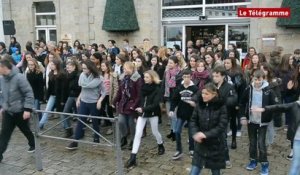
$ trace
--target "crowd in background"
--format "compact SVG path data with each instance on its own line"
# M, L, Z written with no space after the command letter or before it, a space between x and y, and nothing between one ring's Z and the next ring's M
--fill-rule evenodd
M170 132L165 136L176 143L172 159L177 160L183 156L181 133L183 128L188 128L188 142L189 154L192 159L192 167L191 174L199 174L203 167L211 169L214 175L220 174L220 169L232 167L226 138L231 136L230 149L236 149L238 144L235 138L241 136L241 124L247 125L249 141L249 162L246 166L246 170L253 171L261 162L261 174L269 174L269 162L266 155L272 154L272 145L274 141L275 131L274 127L284 127L291 142L291 152L287 155L287 159L292 160L294 155L294 139L298 146L300 139L299 119L291 111L285 110L284 121L281 114L267 110L269 105L288 104L298 101L300 93L300 49L296 49L293 54L283 54L283 47L276 47L267 58L263 53L258 53L254 47L249 47L246 57L242 59L234 44L229 44L227 51L219 37L212 38L210 45L202 45L200 40L187 42L186 54L179 45L169 48L162 46L151 46L141 47L131 46L126 38L119 48L114 40L110 40L105 44L97 44L85 45L76 40L71 47L68 42L52 42L38 41L34 43L27 41L24 51L14 36L7 48L4 42L0 42L0 55L10 60L20 72L25 75L34 92L34 108L39 109L42 102L46 103L46 111L52 111L97 116L103 116L112 118L117 116L120 128L122 149L126 147L133 151L125 167L136 166L136 158L142 137L146 136L145 126L148 119L158 145L158 155L163 155L165 151L163 143L164 138L159 131L158 124L162 122L161 118L166 115L170 120ZM79 121L73 126L70 118L62 114L63 126L66 138L72 137L78 140L84 137L84 124ZM112 126L112 122L85 118L81 117L82 122L91 123L94 130L100 133L100 126ZM47 127L48 113L40 114L39 128L43 129ZM65 148L70 149L78 149L78 142L72 142ZM93 142L100 143L99 135L94 134ZM299 169L299 162L292 165L293 169ZM111 127L104 134L112 134ZM144 39L144 43L149 43L149 39Z

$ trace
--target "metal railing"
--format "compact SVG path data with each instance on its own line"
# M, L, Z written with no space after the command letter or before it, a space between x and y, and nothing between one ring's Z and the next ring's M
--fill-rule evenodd
M33 113L34 132L35 142L35 152L36 164L36 168L39 172L43 170L42 159L42 155L40 142L40 138L45 138L61 140L66 141L71 141L81 143L97 145L109 147L113 147L115 151L116 161L116 167L117 171L116 174L120 175L124 175L123 163L122 158L122 154L120 142L120 134L118 122L118 118L117 117L113 118L85 115L75 114L59 112L48 111L38 110L34 110ZM46 133L54 129L54 128L70 118L71 117L77 117L78 122L80 122L95 134L97 134L101 139L105 141L105 143L98 143L82 140L78 140L67 138L48 135ZM108 120L112 123L114 127L113 134L113 141L111 141L96 131L90 126L86 123L80 119L80 117L87 118L97 119ZM44 113L62 115L69 116L61 120L47 129L43 131L40 131L39 124L39 113Z

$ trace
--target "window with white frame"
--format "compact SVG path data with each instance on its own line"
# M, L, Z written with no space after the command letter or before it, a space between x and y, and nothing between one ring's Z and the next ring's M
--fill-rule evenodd
M209 19L231 19L237 17L237 8L250 6L252 0L162 0L162 21L177 20L183 19L198 20L200 16L205 16Z
M57 40L56 27L56 15L54 3L51 1L46 1L42 2L37 2L33 5L35 5L35 20L36 36L37 40L51 41L55 41Z

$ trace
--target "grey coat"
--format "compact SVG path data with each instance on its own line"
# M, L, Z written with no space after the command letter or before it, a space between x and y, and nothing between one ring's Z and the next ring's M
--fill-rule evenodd
M29 83L24 75L18 72L18 69L14 66L11 72L11 73L0 78L1 94L2 98L1 105L3 109L4 110L11 113L17 113L25 111L31 111L33 107L34 102L34 98L33 91Z

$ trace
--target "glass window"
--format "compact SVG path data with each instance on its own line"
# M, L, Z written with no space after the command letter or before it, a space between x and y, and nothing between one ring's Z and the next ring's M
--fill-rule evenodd
M229 44L232 43L236 45L238 50L241 52L241 57L244 58L244 56L247 52L249 41L249 25L236 25L232 26L228 26L228 42Z
M187 8L185 9L163 9L162 13L162 17L164 18L181 17L198 17L202 15L202 8Z
M36 9L36 13L44 13L51 12L55 12L55 8L54 3L50 1L45 1L47 2L37 2L35 3Z
M208 16L208 18L224 18L233 17L237 17L238 13L237 15L237 9L240 8L245 8L248 6L224 6L220 7L206 7L206 16Z
M57 39L57 36L56 29L51 29L50 28L49 33L50 37L49 35L50 41L55 41L56 43Z
M169 48L173 48L173 45L176 44L180 46L181 49L182 47L182 27L180 26L176 27L170 26L165 26L164 29L164 46L165 46Z
M251 2L251 0L206 0L206 4L213 4L228 3L236 3L247 2Z
M40 29L38 30L37 31L37 35L38 33L37 39L40 40L46 41L46 30L44 29Z
M186 31L187 41L190 40L192 40L195 44L196 40L201 40L201 41L205 47L212 44L212 39L215 37L219 37L222 43L225 39L225 25L221 25L219 26L190 26L186 27Z
M38 26L43 25L41 26L48 25L55 25L56 23L56 19L55 15L37 15L36 18L37 18L36 21L36 25Z
M163 0L163 6L174 6L189 5L198 5L203 3L203 0Z

